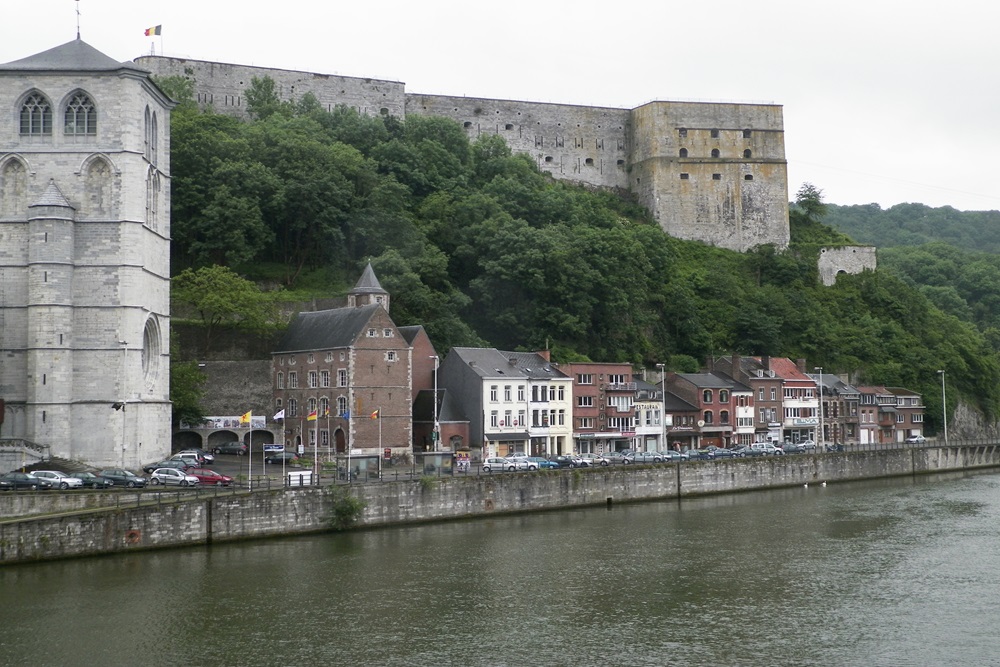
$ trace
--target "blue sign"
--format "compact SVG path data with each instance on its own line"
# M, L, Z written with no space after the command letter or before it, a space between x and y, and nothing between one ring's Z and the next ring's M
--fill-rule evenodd
M284 445L278 444L265 444L263 447L263 451L266 453L273 452L284 452Z

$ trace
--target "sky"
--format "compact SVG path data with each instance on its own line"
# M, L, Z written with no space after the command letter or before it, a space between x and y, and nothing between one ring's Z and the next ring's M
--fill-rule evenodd
M715 0L710 3L669 0L507 0L498 4L434 0L223 2L216 0L32 0L5 7L0 28L0 64L20 59L75 39L78 23L82 40L120 62L149 54L405 82L407 92L630 108L655 100L773 103L783 107L790 201L804 182L820 188L827 203L845 205L877 203L884 208L907 202L969 210L1000 210L997 162L1000 158L1000 90L996 83L1000 3L958 0L943 4L920 0L842 0L831 4L794 0ZM161 24L161 37L145 37L144 29Z

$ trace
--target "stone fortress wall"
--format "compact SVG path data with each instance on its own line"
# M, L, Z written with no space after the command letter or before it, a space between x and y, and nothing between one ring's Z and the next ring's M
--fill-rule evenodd
M778 105L659 101L629 109L409 93L401 82L144 55L135 62L157 76L182 76L193 80L197 102L218 112L246 118L245 90L254 77L274 79L280 99L298 99L308 91L328 110L342 104L367 115L389 115L404 118L409 114L444 116L462 124L472 141L484 133L502 136L513 151L529 155L541 169L556 178L595 187L619 189L633 193L669 235L742 252L767 243L782 249L789 244L787 163L785 158L782 108ZM856 272L856 256L849 263L832 271Z

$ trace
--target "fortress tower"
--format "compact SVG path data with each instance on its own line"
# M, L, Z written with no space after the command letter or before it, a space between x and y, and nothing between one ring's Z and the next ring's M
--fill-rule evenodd
M52 49L0 66L0 216L0 394L4 407L0 438L48 448L49 455L84 461L93 465L134 467L169 452L171 411L169 400L169 113L173 104L150 80L148 72L131 63L119 63L78 39Z

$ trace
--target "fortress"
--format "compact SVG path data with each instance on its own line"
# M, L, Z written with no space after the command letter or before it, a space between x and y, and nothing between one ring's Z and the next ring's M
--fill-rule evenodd
M630 191L669 235L741 252L766 243L783 250L789 242L787 163L785 158L782 110L779 105L656 101L631 109L625 109L408 93L400 82L144 55L134 62L157 77L180 76L193 80L197 103L221 113L246 117L245 91L254 78L273 78L280 99L292 100L311 92L328 111L343 104L367 115L391 115L402 119L411 114L443 116L461 123L472 140L484 133L501 135L514 151L532 156L539 168L556 178L597 187Z

